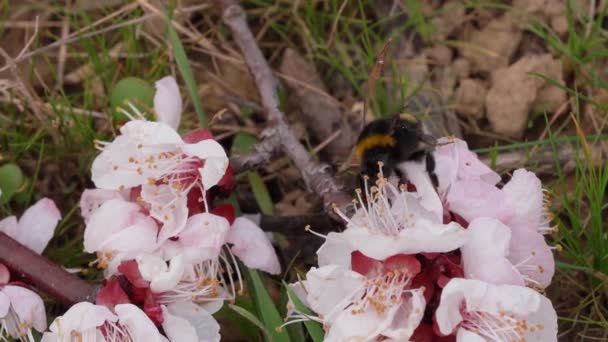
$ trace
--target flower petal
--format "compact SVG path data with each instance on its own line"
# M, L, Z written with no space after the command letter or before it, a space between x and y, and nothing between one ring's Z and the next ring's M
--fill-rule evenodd
M226 172L229 162L228 158L224 149L216 140L208 139L192 144L185 144L182 148L183 152L188 155L197 157L205 160L203 167L199 169L201 179L204 189L208 189L217 184Z
M165 306L162 306L163 320L162 326L165 333L171 342L200 342L196 332L195 328L191 325L189 321L185 319L178 316L173 315L169 312Z
M38 332L43 332L47 327L46 315L44 303L38 294L28 289L18 286L6 285L1 291L9 298L12 307L20 321L30 323Z
M345 238L344 234L340 233L331 232L326 236L326 240L317 252L318 260L318 264L320 267L330 265L339 265L347 269L351 269L351 253L357 249L351 245L350 240Z
M146 280L150 281L150 289L155 293L161 293L174 288L179 282L181 280L184 273L184 259L182 255L179 255L171 259L170 266L167 268L164 260L152 255L149 255L145 258L138 257L137 261L140 266L140 270L143 270L142 275ZM152 270L145 264L151 264L149 263L156 264L161 261L165 266L160 268L153 265L154 270ZM149 261L139 261L146 258Z
M360 290L365 283L365 277L355 272L343 268L337 265L329 265L318 268L313 267L306 275L306 289L308 294L305 300L310 304L310 308L317 313L323 315L325 320L331 322L335 317L327 314L341 312L341 310L334 310L346 297L352 296L355 291Z
M17 235L18 229L18 221L16 216L10 216L0 220L0 232L2 232L14 239Z
M405 299L403 304L399 306L398 310L395 314L390 325L382 331L382 335L386 337L391 338L395 341L409 341L415 330L419 325L424 315L426 303L422 289L417 289L409 292L409 297Z
M519 272L524 275L528 285L537 288L546 288L550 283L555 271L555 263L552 251L541 234L529 228L523 227L513 227L508 259L510 260L512 264L517 265Z
M143 311L133 304L118 304L114 309L119 319L120 324L124 326L128 329L130 335L134 341L159 342L163 341L162 337L158 330L154 324Z
M144 202L150 204L150 215L162 223L162 227L158 237L158 241L164 241L169 238L177 236L185 227L188 216L187 197L183 194L178 194L171 190L171 186L167 184L156 185L144 184L142 187L141 196Z
M89 219L93 212L98 209L101 205L109 200L114 199L124 199L123 195L119 191L115 190L97 189L87 189L83 191L80 200L81 216L83 217L86 223Z
M4 318L7 314L10 307L10 298L0 290L0 319Z
M469 222L479 217L490 217L498 219L505 223L511 217L513 212L511 207L507 203L506 197L501 190L490 184L479 180L464 180L453 183L447 196L447 203L450 211L457 214Z
M221 251L222 247L226 242L230 226L227 220L220 216L208 213L202 213L191 216L187 221L185 228L179 235L177 241L168 240L165 244L165 257L170 258L177 254L183 253L187 262L196 263L205 260L213 259L218 257ZM169 248L173 248L172 252Z
M413 227L404 229L396 236L384 234L383 232L369 230L362 227L346 229L342 234L347 241L352 245L354 250L358 250L369 257L379 260L383 260L393 255L400 254L415 254L423 252L431 253L434 252L448 252L456 249L462 246L468 238L467 231L454 221L446 225L442 224L435 224L423 219L419 219Z
M507 203L513 208L514 214L508 222L508 226L524 226L536 228L541 224L543 209L543 198L542 183L534 173L523 169L519 169L514 171L513 175L510 181L506 183L502 189L505 195Z
M181 119L182 111L182 103L180 91L175 78L171 76L167 76L155 82L156 92L154 96L154 109L157 117L157 121L163 122L177 131Z
M138 120L126 122L121 128L122 134L110 143L104 146L102 153L97 156L92 165L92 180L98 188L119 190L120 189L133 187L147 183L151 179L159 179L175 161L168 158L159 159L159 155L175 155L183 144L180 136L170 127L163 123Z
M438 195L426 169L426 163L414 162L405 162L398 165L398 168L406 175L408 180L416 186L416 192L408 194L415 197L417 202L427 211L433 215L436 222L441 222L443 215L443 205Z
M168 305L167 308L170 313L187 320L194 329L198 337L198 341L212 342L216 342L220 341L220 333L219 335L220 326L212 315L202 307L190 302L181 302Z
M476 279L495 284L509 284L522 286L526 285L522 277L507 257L509 254L509 245L511 241L511 230L498 220L491 218L484 217L473 220L468 227L469 240L461 248L462 258L464 266L465 277L471 279Z
M55 229L61 217L61 215L54 202L47 198L43 198L26 210L19 220L17 232L15 239L22 244L39 254L43 251L54 234Z
M10 272L8 268L2 263L0 263L0 286L2 286L6 284L10 281Z
M228 234L227 242L233 244L231 250L233 254L243 261L245 265L251 268L256 268L272 274L279 274L282 270L277 256L275 250L263 231L255 223L248 219L240 217L235 220Z

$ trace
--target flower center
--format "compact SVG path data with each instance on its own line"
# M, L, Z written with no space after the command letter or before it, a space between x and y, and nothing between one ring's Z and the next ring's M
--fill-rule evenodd
M527 332L534 332L545 328L540 324L530 324L526 319L518 319L515 315L502 310L497 312L472 311L468 311L462 310L463 321L461 327L466 329L491 340L500 341L511 341L522 342L526 341L523 335Z
M398 270L391 271L379 276L366 280L364 288L355 296L351 306L349 308L353 314L360 314L371 308L377 313L382 314L390 307L402 304L403 295L411 281L409 270Z
M0 319L0 341L9 341L8 336L12 337L19 341L28 342L34 342L35 340L33 336L31 331L32 325L28 322L21 321L17 314L11 306L6 316Z

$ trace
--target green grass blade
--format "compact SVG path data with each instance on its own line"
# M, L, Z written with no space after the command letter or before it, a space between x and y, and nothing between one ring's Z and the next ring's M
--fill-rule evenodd
M264 334L268 342L274 342L273 336L270 333L266 327L254 314L247 310L241 307L235 305L229 304L230 309L237 313L241 316L249 321L259 328Z
M252 188L253 193L262 213L266 215L273 215L273 203L268 190L262 178L258 172L248 172L248 177L250 185Z
M250 269L246 269L245 273L248 281L249 289L258 309L258 314L273 340L277 342L289 342L291 341L286 329L279 329L283 322L277 309L264 284L260 275L256 270Z
M187 91L193 103L200 125L205 128L208 127L208 123L201 99L199 94L197 85L193 76L192 70L189 64L186 53L177 33L171 23L171 16L169 16L168 25L168 39L172 47L176 62L179 70L185 82Z
M324 338L324 331L319 323L311 320L303 322L310 336L314 342L322 342ZM285 281L283 285L289 297L292 301L298 311L306 315L314 315L302 302L299 298L288 285Z

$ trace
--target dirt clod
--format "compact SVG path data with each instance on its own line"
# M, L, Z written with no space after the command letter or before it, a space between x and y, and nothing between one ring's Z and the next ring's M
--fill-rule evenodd
M487 86L482 80L468 79L463 79L460 83L455 95L456 100L455 104L457 112L475 119L480 119L484 117L484 106L487 90Z

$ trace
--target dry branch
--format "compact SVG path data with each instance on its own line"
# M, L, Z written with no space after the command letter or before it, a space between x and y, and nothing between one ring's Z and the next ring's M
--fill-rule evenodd
M53 262L22 245L5 234L0 232L0 262L6 265L11 271L11 273L27 281L62 304L70 305L82 301L94 301L95 295L97 290L96 286L69 273Z
M270 123L280 140L282 149L300 172L308 189L322 197L327 209L333 203L342 206L350 205L351 197L341 191L341 187L330 174L328 165L314 161L308 152L291 131L286 122L285 116L279 108L279 104L277 91L279 84L260 49L247 23L245 11L237 1L219 0L215 2L222 11L222 17L225 23L231 30L233 38L241 51L243 55L245 62L254 78L264 110L267 114Z

